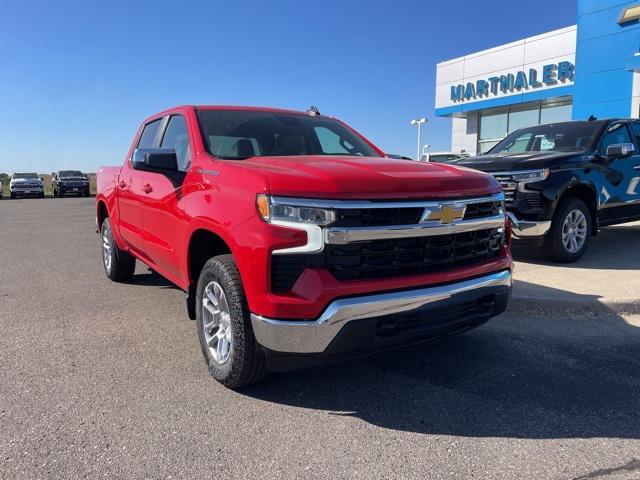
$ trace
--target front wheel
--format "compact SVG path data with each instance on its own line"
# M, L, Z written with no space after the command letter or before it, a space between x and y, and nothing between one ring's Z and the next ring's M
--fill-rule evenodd
M208 259L201 272L196 289L196 321L201 348L210 373L215 379L228 388L237 388L254 383L264 378L267 374L264 355L257 343L252 330L249 311L239 273L232 255L222 255Z
M103 265L108 278L117 282L122 282L131 278L134 274L136 261L129 253L119 249L115 242L112 231L109 218L103 221L101 230L102 252Z
M591 214L584 202L576 198L571 198L561 203L557 209L549 232L545 238L542 249L545 256L551 260L565 263L574 262L580 259L587 250L590 240L592 228L592 219Z

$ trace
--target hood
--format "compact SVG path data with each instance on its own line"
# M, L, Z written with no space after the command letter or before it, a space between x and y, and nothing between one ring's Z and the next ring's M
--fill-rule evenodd
M580 155L578 152L563 153L559 152L528 152L524 153L502 154L491 154L463 159L455 162L455 166L462 166L479 170L486 172L497 172L517 170L527 170L543 168L547 168Z
M268 182L271 194L283 196L343 199L455 198L486 195L502 191L499 184L491 177L480 172L451 165L435 164L379 157L321 156L290 156L286 157L255 157L240 162L242 167L254 170L265 176Z

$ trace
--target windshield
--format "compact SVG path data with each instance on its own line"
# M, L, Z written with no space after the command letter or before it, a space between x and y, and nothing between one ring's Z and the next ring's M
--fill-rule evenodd
M61 171L59 174L60 177L84 177L84 175L79 171Z
M508 153L540 152L549 151L566 152L583 151L590 147L601 124L596 122L571 122L565 123L542 125L519 130L508 136L487 153L491 154Z
M380 155L366 142L340 122L326 117L273 112L250 111L199 110L197 115L201 130L209 153L219 158L239 160L257 156L337 155L379 157Z
M37 173L15 173L13 176L14 179L39 179L39 178Z

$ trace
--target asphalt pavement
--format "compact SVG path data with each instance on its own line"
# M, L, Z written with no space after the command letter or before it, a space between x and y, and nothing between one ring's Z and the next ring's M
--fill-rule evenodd
M149 478L423 478L640 479L640 327L633 303L640 276L640 225L607 229L581 263L564 267L546 265L530 247L516 247L517 281L511 311L480 328L440 343L382 354L372 358L302 373L274 375L264 382L235 393L222 387L208 375L200 352L194 323L186 317L183 293L140 264L130 284L111 283L104 275L94 220L94 199L0 200L0 479Z

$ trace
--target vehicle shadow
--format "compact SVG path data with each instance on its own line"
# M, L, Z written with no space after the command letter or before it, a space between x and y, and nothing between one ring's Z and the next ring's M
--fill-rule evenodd
M179 288L161 275L151 269L147 269L144 273L140 273L136 272L132 278L124 283L130 285L153 287L158 287L162 288L179 290Z
M592 238L590 246L583 258L575 263L564 264L551 262L544 257L539 248L530 242L522 241L514 241L512 249L515 261L568 268L595 269L640 270L640 229L640 223L630 224L603 228L599 231L598 236Z
M501 437L531 439L556 438L640 438L640 416L637 408L640 403L640 330L612 311L601 305L602 314L588 316L557 310L555 316L542 315L515 304L513 309L478 329L437 343L384 353L372 358L296 374L274 375L266 382L243 389L241 393L264 401L322 411L330 415L349 416L391 430L470 437ZM576 301L593 303L595 298L576 294Z

